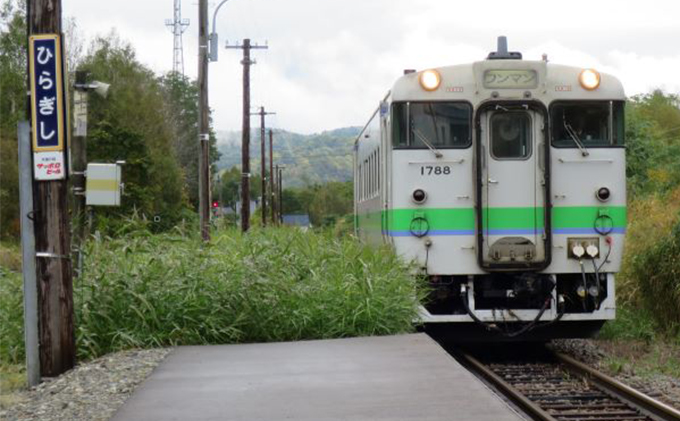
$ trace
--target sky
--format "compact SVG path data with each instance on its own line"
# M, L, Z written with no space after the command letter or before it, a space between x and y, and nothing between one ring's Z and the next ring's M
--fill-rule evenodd
M277 114L267 117L267 126L303 133L312 133L348 126L363 126L404 69L421 69L483 60L495 48L497 35L507 35L510 51L521 51L527 60L539 60L544 52L552 63L596 68L621 78L628 96L660 88L668 92L680 92L680 2L668 0L629 1L625 0L515 1L397 0L228 0L217 13L216 28L220 41L219 61L209 64L209 99L216 130L240 130L242 110L242 50L225 50L226 43L239 44L245 37L269 49L251 51L257 63L251 67L251 103L254 113L260 106ZM79 36L84 42L113 30L136 48L138 60L159 74L173 70L173 36L164 21L173 17L173 0L62 0L64 18L75 18ZM183 37L185 75L196 78L198 65L198 0L184 0L182 4L182 17L191 21ZM210 20L219 1L209 2Z

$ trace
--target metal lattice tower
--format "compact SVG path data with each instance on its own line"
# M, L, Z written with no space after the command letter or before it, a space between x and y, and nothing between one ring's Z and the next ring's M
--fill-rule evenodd
M181 12L181 0L174 0L174 20L166 19L165 23L167 27L171 28L174 36L173 49L173 72L179 73L184 75L184 67L183 48L182 35L186 30L190 23L189 19L182 19Z

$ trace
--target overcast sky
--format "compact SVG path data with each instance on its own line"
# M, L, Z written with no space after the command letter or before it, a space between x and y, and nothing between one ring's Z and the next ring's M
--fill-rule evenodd
M226 41L233 43L249 38L258 43L268 42L269 49L252 51L257 64L252 67L252 107L264 106L278 114L267 118L270 126L305 133L310 133L346 126L364 124L382 97L405 68L419 69L481 60L495 48L497 35L508 35L510 50L523 52L525 59L537 60L546 52L551 62L595 68L621 78L628 95L647 92L657 87L673 92L680 92L680 2L667 0L627 1L586 0L555 1L349 0L229 0L218 13L217 25L220 41L219 61L210 65L210 104L214 111L214 127L219 130L237 130L241 128L242 92L241 50L227 50L223 48ZM159 73L171 71L173 38L164 21L173 15L173 0L63 0L64 16L74 18L85 40L116 29L121 38L133 44L142 63ZM183 17L192 21L184 36L185 73L194 78L197 74L197 44L198 0L182 1ZM210 2L211 13L220 1Z

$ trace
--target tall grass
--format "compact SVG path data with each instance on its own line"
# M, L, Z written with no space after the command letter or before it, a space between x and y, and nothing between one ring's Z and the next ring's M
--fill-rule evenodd
M304 232L294 229L254 230L246 235L233 231L220 233L207 245L178 233L157 235L133 233L117 240L96 238L87 245L84 275L74 285L77 339L80 358L88 358L131 347L153 347L173 345L276 341L388 334L411 331L419 300L414 281L407 268L390 250L373 250L348 237L338 238L331 233ZM10 312L0 309L0 320L21 331L21 307ZM19 333L11 338L12 348L0 350L11 361L18 361L23 357ZM0 291L0 302L19 292L18 287ZM15 279L7 284L19 284Z
M660 332L676 337L680 330L680 188L668 193L657 193L637 197L629 203L629 220L623 268L617 280L617 293L622 304L630 309L641 309L646 314L650 316Z
M23 299L22 280L20 272L13 270L8 266L0 265L0 367L4 364L17 363L23 362L24 353L23 320Z

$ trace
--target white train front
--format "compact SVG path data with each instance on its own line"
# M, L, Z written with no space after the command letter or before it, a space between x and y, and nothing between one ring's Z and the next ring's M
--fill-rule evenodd
M523 61L520 53L508 52L503 36L497 49L485 61L406 73L398 79L355 142L355 224L357 236L373 245L390 244L405 260L413 262L428 278L431 291L421 310L421 319L429 329L456 328L456 336L484 336L497 339L589 336L615 315L615 275L621 267L626 221L626 193L624 133L624 90L615 77L594 70L552 64L547 61Z

